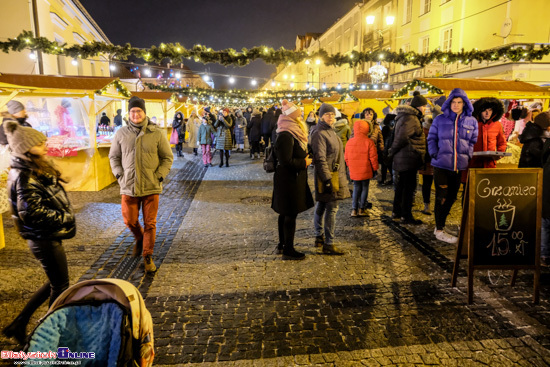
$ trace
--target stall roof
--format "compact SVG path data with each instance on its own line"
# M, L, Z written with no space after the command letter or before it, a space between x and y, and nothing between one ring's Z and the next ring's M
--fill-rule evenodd
M159 92L147 91L145 92L131 92L132 96L136 96L142 99L147 100L169 100L171 97L173 93L169 92Z
M386 98L390 98L394 92L395 91L382 91L374 90L376 91L368 90L358 90L350 93L355 97L359 99L369 99Z
M419 78L418 80L432 85L444 91L449 91L455 88L460 88L466 91L482 90L485 91L500 91L523 92L548 92L548 89L540 87L536 85L520 81L507 81L499 79L471 79L449 78Z
M15 88L13 87L34 89L38 88L43 89L82 90L94 91L99 90L119 79L117 78L104 77L62 76L38 75L16 74L0 74L0 86L5 85L6 88Z

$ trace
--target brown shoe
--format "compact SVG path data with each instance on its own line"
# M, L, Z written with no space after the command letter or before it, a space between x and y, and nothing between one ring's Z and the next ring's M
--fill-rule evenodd
M339 256L344 255L344 252L341 251L332 245L323 245L323 249L322 250L323 254L328 255L332 255Z
M369 215L368 214L367 211L363 209L359 209L358 214L356 214L360 217L364 217Z
M139 240L137 240L134 246L132 254L133 257L138 257L142 255L143 249L143 239Z
M157 269L151 257L151 255L147 255L145 256L144 257L145 271L148 273L153 273L157 271Z
M357 214L357 210L353 209L351 212L350 216L353 217L357 217L358 213Z

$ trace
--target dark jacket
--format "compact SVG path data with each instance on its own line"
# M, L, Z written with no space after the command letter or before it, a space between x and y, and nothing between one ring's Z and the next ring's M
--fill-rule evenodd
M349 193L348 182L346 176L345 161L342 142L334 130L321 119L314 130L313 128L310 138L310 143L313 157L315 184L315 201L329 202L337 200L341 200L349 197ZM317 189L317 180L325 182L331 179L332 173L337 163L338 163L339 191L330 193L319 193ZM338 156L340 157L338 162Z
M117 126L122 126L122 115L118 114L114 116L114 125Z
M473 149L478 137L478 123L476 119L472 117L473 107L466 94L462 89L454 88L451 92L441 108L443 113L435 118L429 131L428 138L428 147L429 153L432 159L431 163L433 167L454 171L464 170L468 167L469 161L473 155ZM459 96L464 102L463 111L459 117L451 110L451 101Z
M40 241L49 241L67 239L74 237L76 233L75 216L66 193L56 177L49 175L36 176L33 171L31 163L20 158L12 156L11 169L8 176L8 191L12 214L21 236L25 239Z
M183 115L181 115L181 118L177 118L177 113L172 123L172 128L176 130L178 134L178 143L182 145L185 141L185 135L186 127L185 123L183 119Z
M261 127L261 134L264 135L270 135L272 131L272 121L275 117L275 110L274 108L270 108L265 114L262 118Z
M518 168L527 168L531 167L538 168L542 167L542 163L541 159L542 155L543 142L541 137L543 133L542 128L533 122L528 122L525 127L522 134L519 137L519 142L523 144L519 161Z
M420 120L422 116L421 112L416 108L406 105L400 105L395 110L396 115L394 138L392 145L389 151L389 156L393 158L393 170L400 172L413 170L417 170L423 165L424 157L426 150L426 142L425 137Z
M271 126L270 124L271 130L271 141L274 142L276 141L277 137L277 131L276 133L277 127L277 122L279 118L282 113L282 110L280 109L276 109L274 114L271 119Z
M542 156L543 179L542 208L542 218L550 218L550 156L550 139L547 139L543 145Z
M110 124L110 120L106 115L102 115L100 119L99 125L105 126L109 126Z
M278 136L275 145L275 152L278 164L274 176L274 182L271 208L278 214L292 216L304 211L314 206L313 198L307 180L307 170L305 160L307 153L289 132L281 132Z
M246 110L243 114L243 117L245 117L247 121L247 123L249 123L252 117L252 114L253 110L252 106L248 106Z
M28 127L32 127L32 125L27 122L25 118L16 118L16 119L10 116L9 117L5 117L4 116L2 125L0 127L0 145L7 145L8 143L7 137L4 130L3 125L4 127L4 122L9 119L10 120L14 120L18 121L19 125Z
M262 122L261 113L258 112L257 114L253 114L251 119L247 126L248 132L249 142L259 142L261 139L262 134L261 133L261 128Z

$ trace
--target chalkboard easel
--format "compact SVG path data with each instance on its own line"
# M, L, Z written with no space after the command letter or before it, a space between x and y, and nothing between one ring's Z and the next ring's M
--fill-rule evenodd
M473 303L473 279L475 270L493 269L514 270L511 285L515 282L518 269L534 269L534 303L539 303L540 267L540 236L542 205L542 169L535 168L515 169L492 169L470 169L464 196L464 203L452 277L451 286L456 286L460 258L468 258L468 304Z

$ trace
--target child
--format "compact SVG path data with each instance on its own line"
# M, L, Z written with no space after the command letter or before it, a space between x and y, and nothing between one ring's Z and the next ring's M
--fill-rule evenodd
M369 183L370 179L376 176L376 172L378 169L378 160L377 149L374 143L369 137L369 123L363 120L357 120L354 124L354 137L348 141L344 155L346 163L349 167L350 177L354 183L354 189L352 199L352 208L351 217L361 217L367 215L365 208L368 195Z
M68 198L60 182L60 173L46 158L46 136L33 128L21 126L14 120L6 120L3 124L11 151L11 168L8 178L8 192L10 199L12 212L21 236L28 241L29 249L40 262L48 278L48 282L35 292L27 304L14 321L3 330L4 335L15 338L23 345L26 340L26 327L33 313L49 298L50 306L69 285L69 279L67 261L61 240L72 238L76 233L75 217Z
M215 132L211 124L209 124L207 119L203 117L201 120L202 122L199 128L198 135L197 139L201 146L202 154L202 158L204 167L212 166L211 162L212 158L211 150L212 138L212 134Z

